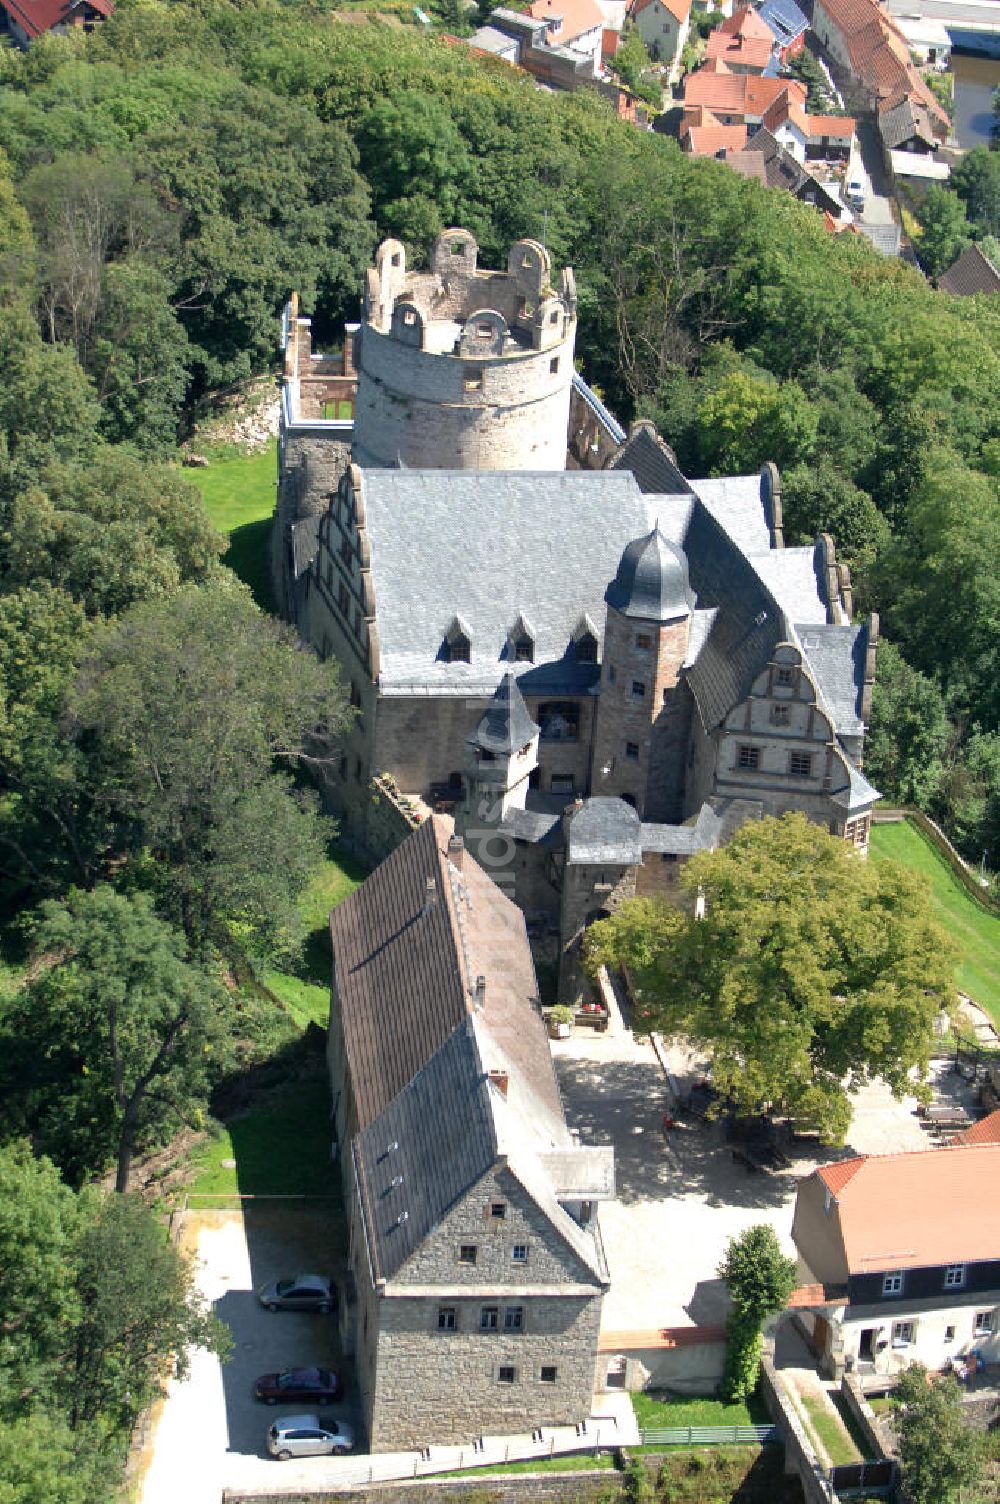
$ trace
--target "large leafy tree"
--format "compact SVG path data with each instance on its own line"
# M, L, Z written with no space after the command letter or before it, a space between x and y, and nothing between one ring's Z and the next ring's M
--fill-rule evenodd
M932 183L924 198L917 215L921 228L918 251L921 262L928 275L936 277L946 270L971 241L972 234L963 203L956 195L948 190Z
M966 1420L957 1380L950 1376L932 1376L921 1364L913 1364L901 1374L893 1394L895 1410L893 1422L899 1441L899 1454L903 1485L914 1504L956 1504L969 1496L966 1491L980 1479L983 1459L983 1439Z
M722 1393L730 1401L746 1400L753 1392L758 1381L762 1348L762 1326L767 1319L783 1310L796 1283L797 1262L783 1254L773 1228L766 1224L756 1224L737 1237L730 1238L725 1255L717 1271L727 1286L731 1303L727 1321L727 1347Z
M39 469L35 484L13 497L0 550L7 589L47 580L81 603L89 615L117 615L142 598L168 595L184 582L210 579L226 544L207 519L199 491L174 468L145 464L126 451L105 447L85 465L54 460Z
M689 894L704 893L707 913L701 920L651 900L634 900L588 931L588 962L628 963L644 1022L666 1033L684 1033L710 1052L715 1089L742 1114L781 1110L813 1123L828 1141L842 1142L851 1119L850 1088L869 1078L881 1076L897 1094L913 1088L909 1072L927 1070L936 1013L952 1003L955 948L932 917L926 883L893 863L862 862L847 845L799 814L746 824L723 850L696 855L686 866L681 882Z
M1000 153L981 147L977 147L966 153L956 164L950 178L950 185L964 204L967 216L976 229L977 237L1000 236Z
M38 1142L74 1182L115 1163L117 1191L127 1191L134 1150L163 1140L204 1108L214 1068L217 1073L227 997L218 980L184 960L185 939L154 914L148 896L127 897L103 885L60 902L46 902L33 926L35 960L31 978L7 1008L3 1025L6 1095Z
M294 632L259 610L243 587L225 578L203 587L187 586L163 601L141 604L99 633L70 696L70 725L90 754L89 776L95 800L117 827L117 843L136 879L153 885L162 908L183 929L193 952L225 936L268 951L297 945L302 929L295 901L322 856L330 826L317 815L315 794L299 789L277 766L323 770L334 756L338 737L352 716L335 663L323 663L300 647Z

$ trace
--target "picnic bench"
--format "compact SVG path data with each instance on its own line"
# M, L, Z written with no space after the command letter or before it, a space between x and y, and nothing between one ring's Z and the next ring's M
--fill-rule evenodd
M961 1128L969 1126L972 1120L967 1112L961 1107L944 1104L932 1104L927 1107L918 1108L918 1114L926 1125L932 1128Z
M591 1027L600 1032L606 1031L609 1024L609 1012L602 1004L584 1004L574 1010L574 1023Z

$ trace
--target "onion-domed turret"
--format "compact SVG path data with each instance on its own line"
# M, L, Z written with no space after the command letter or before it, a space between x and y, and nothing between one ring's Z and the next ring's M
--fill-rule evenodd
M664 536L657 525L648 535L630 542L622 554L615 579L609 585L605 594L605 601L622 615L662 624L689 616L695 607L696 599L690 584L686 557L683 551Z

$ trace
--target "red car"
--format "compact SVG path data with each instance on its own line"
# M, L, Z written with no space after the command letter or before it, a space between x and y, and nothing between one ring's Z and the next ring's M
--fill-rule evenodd
M341 1383L336 1373L320 1368L310 1367L297 1369L289 1369L260 1376L254 1383L254 1397L269 1404L275 1404L279 1402L305 1400L322 1404L338 1400L342 1391Z

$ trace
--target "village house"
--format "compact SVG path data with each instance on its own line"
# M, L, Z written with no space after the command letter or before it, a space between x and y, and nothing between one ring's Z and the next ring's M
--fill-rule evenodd
M760 17L769 27L775 38L775 51L779 64L783 66L803 51L808 20L794 0L766 0L760 7Z
M783 99L805 112L807 87L797 81L763 76L731 73L726 65L717 62L715 66L698 69L686 78L684 88L685 118L689 109L700 107L709 110L719 124L755 126L760 125L768 109L778 101Z
M762 74L771 60L776 40L771 29L754 8L748 5L737 10L709 34L705 56L712 61L722 61L733 74Z
M546 22L546 40L579 54L586 59L591 72L595 76L600 72L602 60L602 40L604 28L604 16L595 0L534 0L527 10L532 19Z
M669 75L674 75L680 63L681 54L688 37L690 26L691 0L633 0L629 13L653 60L667 65Z
M851 213L842 202L835 184L821 181L763 125L754 131L741 150L725 150L720 155L722 160L746 177L761 182L764 186L788 192L803 202L810 204L831 221L832 226L850 223Z
M1000 271L978 245L973 244L965 249L953 263L937 280L938 289L954 296L973 296L979 294L1000 294Z
M113 0L0 0L0 38L6 32L18 47L25 49L40 36L49 33L60 34L76 28L88 31L111 15L114 9Z
M581 1424L591 1411L607 1267L595 1215L596 1203L614 1196L613 1150L578 1144L566 1126L542 1018L523 916L453 837L449 820L433 815L389 856L330 916L333 969L328 1059L348 1221L350 1274L339 1314L344 1351L354 1356L364 1423L371 1451L394 1450L552 1424Z
M861 103L875 112L907 98L927 109L935 138L943 143L951 130L949 117L913 64L906 38L893 18L876 0L815 0L812 21L813 30L841 74L844 87L857 94Z
M791 1234L810 1281L792 1300L830 1377L854 1370L867 1390L884 1389L906 1365L918 1361L935 1370L951 1366L962 1376L1000 1358L1000 1205L989 1191L1000 1175L997 1113L952 1145L924 1151L853 1158L822 1166L800 1183Z

